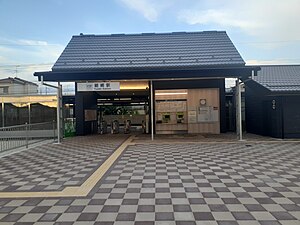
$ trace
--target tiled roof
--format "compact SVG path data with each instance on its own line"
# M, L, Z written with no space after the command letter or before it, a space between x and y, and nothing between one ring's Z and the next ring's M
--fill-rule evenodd
M85 35L73 36L71 40L53 67L51 71L76 71L81 70L85 71L94 70L100 71L131 70L178 68L218 67L219 66L244 66L245 62L227 35L225 31L205 31L203 32L181 32L167 33L123 34L101 35Z
M33 85L38 86L37 84L23 79L17 77L11 78L13 77L7 77L9 78L0 79L0 83L14 83L25 84L29 84Z
M279 92L290 91L300 91L300 65L272 65L268 66L260 66L262 70L258 71L258 75L254 77L254 80L258 83L262 85L271 91Z

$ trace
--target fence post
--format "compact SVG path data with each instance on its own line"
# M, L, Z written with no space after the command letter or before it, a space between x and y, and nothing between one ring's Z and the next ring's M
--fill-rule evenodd
M28 148L28 135L29 129L28 128L28 124L26 121L25 125L26 135L26 148Z
M0 138L0 145L1 143L0 148L0 153L4 148L3 144L4 142L4 138ZM4 132L4 129L0 129L1 132Z
M55 143L55 121L54 119L52 123L53 131L53 139Z

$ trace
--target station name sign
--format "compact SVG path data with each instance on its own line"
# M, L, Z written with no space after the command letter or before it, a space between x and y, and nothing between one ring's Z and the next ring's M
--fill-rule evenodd
M77 83L77 91L81 92L94 91L120 91L120 82L96 82L94 83Z

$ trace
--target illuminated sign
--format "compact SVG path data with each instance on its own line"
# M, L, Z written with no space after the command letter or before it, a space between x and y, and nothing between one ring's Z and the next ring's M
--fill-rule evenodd
M77 83L77 91L81 92L90 91L120 91L120 82L98 82L96 83Z

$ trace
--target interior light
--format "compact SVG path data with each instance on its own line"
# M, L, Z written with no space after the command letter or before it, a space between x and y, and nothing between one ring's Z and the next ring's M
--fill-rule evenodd
M174 92L167 92L169 93L165 92L167 93L156 93L154 94L158 96L169 95L185 95L188 93L186 92L176 92L178 93Z

